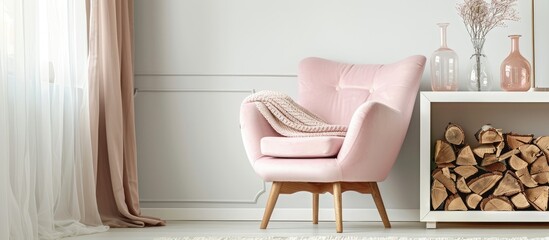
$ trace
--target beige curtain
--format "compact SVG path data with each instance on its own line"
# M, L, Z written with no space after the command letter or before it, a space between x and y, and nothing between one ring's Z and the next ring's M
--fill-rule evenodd
M164 225L165 222L157 218L141 216L139 204L134 116L132 47L133 19L133 0L90 0L89 11L89 77L90 85L90 111L94 164L96 165L97 199L100 215L104 224L114 227L138 227Z

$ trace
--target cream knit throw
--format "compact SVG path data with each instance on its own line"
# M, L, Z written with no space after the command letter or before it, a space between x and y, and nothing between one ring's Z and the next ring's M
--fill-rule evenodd
M333 136L345 136L348 127L341 125L331 125L293 101L288 95L279 92L271 91L261 91L247 97L243 102L254 102L258 110L265 118L275 131L284 136L291 137Z

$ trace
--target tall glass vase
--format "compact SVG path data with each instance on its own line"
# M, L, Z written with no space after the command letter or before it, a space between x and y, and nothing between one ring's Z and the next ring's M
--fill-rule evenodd
M511 51L508 57L502 62L500 70L501 71L500 80L501 88L506 91L528 91L531 87L531 68L530 64L527 59L522 56L519 50L519 39L522 35L510 35L511 43Z
M492 77L490 71L488 59L486 55L484 54L483 49L485 38L480 38L476 39L472 39L473 46L474 50L474 54L470 58L470 65L468 77L468 86L469 90L474 91L487 91L492 90L493 85L492 82Z
M438 23L440 30L440 37L441 45L432 55L430 59L431 75L431 86L433 91L458 91L458 76L459 72L458 68L459 62L457 54L452 49L448 48L447 44L446 31L449 24L447 23Z

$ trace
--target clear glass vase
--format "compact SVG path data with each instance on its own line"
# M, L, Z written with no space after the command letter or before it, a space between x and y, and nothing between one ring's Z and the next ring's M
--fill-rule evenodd
M474 91L490 91L493 87L489 64L487 56L483 52L483 46L486 38L481 38L479 39L472 39L473 47L475 52L470 58L470 65L468 75L468 86L469 90Z
M435 51L432 55L430 59L431 75L431 86L433 91L458 91L458 85L459 63L458 55L452 49L448 48L447 44L446 31L449 24L447 23L438 23L440 30L440 38L441 44L440 48Z
M511 43L511 51L508 57L502 62L501 67L500 84L502 89L506 91L528 91L531 87L531 68L530 64L527 59L522 56L519 50L519 39L522 35L510 35Z

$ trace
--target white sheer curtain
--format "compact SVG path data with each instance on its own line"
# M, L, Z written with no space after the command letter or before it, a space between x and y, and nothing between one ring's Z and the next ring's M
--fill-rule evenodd
M108 230L101 223L95 198L95 172L92 157L89 123L87 64L87 36L85 0L0 0L0 178L0 239L55 239L61 237L93 233Z

